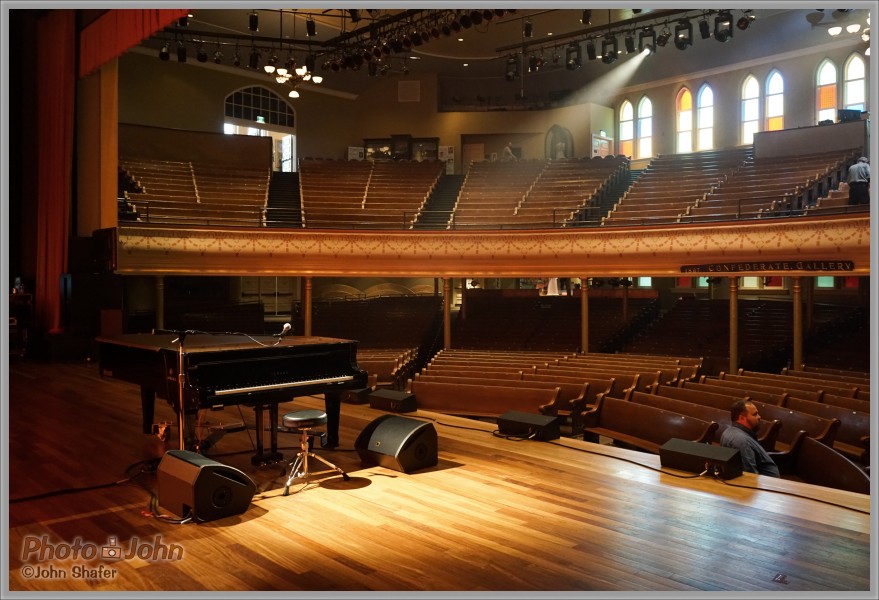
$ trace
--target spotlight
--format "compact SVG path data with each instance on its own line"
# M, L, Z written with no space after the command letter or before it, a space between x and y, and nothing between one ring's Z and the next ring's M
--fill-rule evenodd
M236 52L233 56L233 64L235 67L239 67L241 63L239 53L236 48Z
M533 54L529 58L529 72L537 72L545 63L544 57Z
M441 31L444 36L449 37L451 34L452 30L450 25L448 24L443 24L441 27Z
M316 27L315 23L310 16L306 22L306 33L308 37L314 37L316 34Z
M258 68L261 57L259 50L253 48L249 60L249 67L253 69L257 69Z
M352 23L358 23L361 17L361 14L359 9L349 9L348 12Z
M159 53L159 58L163 61L168 61L170 57L169 46L167 41L162 47Z
M431 32L426 29L425 29L421 31L421 37L423 42L429 42L431 38Z
M738 29L743 30L748 29L751 23L756 18L749 10L745 10L743 16L737 21L736 25Z
M582 11L581 22L584 25L591 25L592 10L586 9Z
M627 54L631 54L635 52L635 41L632 33L630 32L625 35L624 41L626 49Z
M594 61L597 57L595 43L591 39L586 42L586 46L587 56L590 61Z
M618 54L618 44L617 39L614 35L612 38L605 38L602 43L602 62L606 64L611 64L617 60Z
M470 19L473 25L479 25L483 22L482 12L475 10L470 12Z
M455 18L450 21L448 25L451 31L454 32L458 32L461 30L462 26L460 22Z
M183 42L178 42L177 53L177 58L179 62L185 63L187 58L187 52L186 47Z
M208 57L206 51L203 46L200 46L197 50L197 61L203 63L207 62Z
M579 44L570 44L566 50L566 68L569 70L576 70L582 65L582 56Z
M215 51L213 59L216 64L221 64L223 60L223 54L220 50L216 50L218 51Z
M499 17L503 17L506 11L503 9L495 9L495 15Z
M257 12L253 10L253 12L249 14L249 30L254 32L258 31L258 20L259 20Z
M424 41L420 33L414 31L410 38L411 40L412 45L417 46L421 46L424 42Z
M507 59L506 64L506 68L505 77L507 81L513 81L519 79L520 74L519 71L519 64L518 57L514 55L510 55Z
M491 10L483 10L482 15L483 20L488 21L489 21L493 18L494 14Z
M530 39L533 35L533 23L529 21L525 21L523 28L523 36Z
M657 38L656 41L657 46L662 47L666 46L669 40L671 33L667 26L666 26Z
M702 39L706 39L711 36L710 27L707 19L703 19L699 21L699 26L700 34Z
M680 50L684 50L691 46L693 37L692 25L690 21L680 21L675 27L675 46Z
M727 42L732 38L733 34L732 16L729 12L724 12L715 17L714 28L714 36L717 41L722 42Z
M459 17L460 26L465 29L469 29L473 24L471 19L469 15L464 14Z
M656 53L656 36L655 31L652 29L644 29L639 32L639 52L643 53L645 50L650 54Z
M187 27L188 25L188 16L184 16L179 18L177 22L179 28L180 27Z

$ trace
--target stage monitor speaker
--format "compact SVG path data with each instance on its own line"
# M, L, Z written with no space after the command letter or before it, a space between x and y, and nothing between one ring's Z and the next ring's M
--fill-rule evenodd
M386 389L379 389L372 392L369 396L369 403L371 408L396 413L405 413L417 411L416 399L414 395L408 392Z
M373 421L362 430L355 442L355 447L363 463L377 465L406 473L438 464L437 433L434 424L414 419L392 415L383 415Z
M560 425L558 417L515 411L511 410L498 417L497 422L499 433L505 436L527 438L543 441L554 440L560 438Z
M341 401L345 403L354 404L365 404L369 402L369 397L373 390L369 387L345 390L341 391Z
M662 466L684 471L696 473L706 472L707 475L716 475L722 479L731 479L742 475L742 463L739 451L737 449L673 438L660 447L660 461Z
M254 482L244 473L237 469L217 462L194 452L182 450L168 450L160 462L157 472L158 504L182 518L191 516L194 521L205 522L242 513L246 511L256 490Z

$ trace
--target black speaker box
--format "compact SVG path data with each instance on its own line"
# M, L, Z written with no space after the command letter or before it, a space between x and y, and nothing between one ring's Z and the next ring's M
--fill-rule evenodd
M345 390L341 391L341 401L350 404L366 404L369 400L369 396L373 391L371 387L362 388Z
M515 411L508 411L497 418L497 422L499 433L507 436L529 438L544 441L554 440L560 438L560 425L558 417Z
M416 400L413 394L406 392L384 389L379 389L372 392L369 396L369 403L371 408L397 413L404 413L413 412L417 410Z
M363 463L377 465L406 473L438 464L437 433L433 423L392 415L383 415L373 421L362 430L355 442L355 447Z
M684 471L696 473L708 471L708 475L716 475L722 479L731 479L742 475L743 470L740 454L737 449L673 438L661 447L659 453L662 466Z
M160 462L157 472L158 504L181 517L191 516L194 521L203 522L243 513L248 507L256 490L254 482L245 474L239 470L212 460L194 452L182 450L168 450Z

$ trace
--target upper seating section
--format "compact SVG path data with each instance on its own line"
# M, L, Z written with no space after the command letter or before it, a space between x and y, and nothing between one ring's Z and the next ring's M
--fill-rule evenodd
M548 160L526 160L514 162L494 162L482 161L472 163L459 195L453 214L449 222L449 228L469 227L494 228L558 227L569 222L611 183L625 176L628 170L628 157L620 157Z
M307 228L348 228L357 227L402 229L410 227L420 212L444 169L444 163L437 161L348 161L313 159L302 159L299 164L302 222Z

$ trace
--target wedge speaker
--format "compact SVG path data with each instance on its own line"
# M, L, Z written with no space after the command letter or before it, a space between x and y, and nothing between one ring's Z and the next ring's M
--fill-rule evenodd
M363 463L377 465L407 473L438 464L437 433L434 424L414 419L392 415L383 415L373 421L362 430L355 442L355 447Z
M245 474L239 470L212 460L198 453L182 450L168 450L160 462L157 472L158 504L182 518L189 516L195 521L204 522L242 513L246 511L256 490L254 482Z
M737 449L673 438L661 447L659 451L661 466L689 472L698 473L706 472L710 476L717 476L722 479L731 479L742 475L743 470L740 454Z

